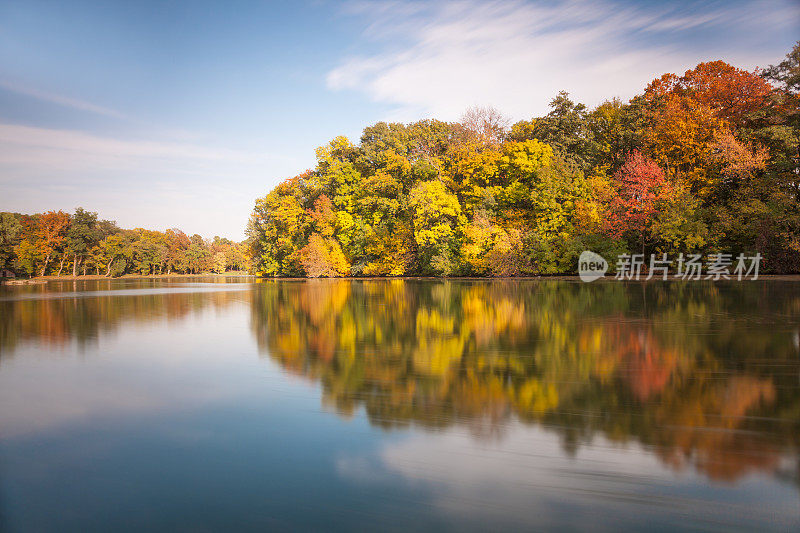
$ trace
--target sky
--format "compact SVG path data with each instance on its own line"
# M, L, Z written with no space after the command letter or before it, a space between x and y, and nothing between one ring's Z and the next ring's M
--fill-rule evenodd
M379 121L408 122L424 118L456 120L472 105L494 106L513 121L546 114L549 100L561 89L591 107L613 97L627 99L642 91L648 82L666 72L682 73L703 61L720 59L750 70L779 62L800 37L800 0L674 2L605 0L390 2L334 2L322 0L286 2L78 1L0 0L0 210L28 213L83 207L128 228L181 228L187 233L241 239L254 202L281 181L315 165L314 149L343 134L356 143L363 128Z

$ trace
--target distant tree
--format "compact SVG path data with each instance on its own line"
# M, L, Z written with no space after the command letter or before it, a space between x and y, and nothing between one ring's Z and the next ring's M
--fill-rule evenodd
M37 265L41 259L41 250L34 243L27 239L23 239L15 248L16 263L15 267L30 276L34 275Z
M14 248L19 242L19 238L22 228L17 217L13 213L2 212L0 215L0 270L13 269Z
M44 276L51 259L64 242L71 228L69 215L61 211L49 211L38 217L33 234L34 240L34 244L38 249L38 254L42 259L41 275Z
M70 219L69 229L66 236L66 249L73 259L73 276L77 276L78 269L84 260L90 249L101 240L101 232L98 226L98 222L97 213L85 211L82 207L78 207Z
M187 252L191 244L189 237L182 231L176 228L172 228L165 231L166 251L166 262L167 274L170 274L173 270L185 272L188 268L188 263Z
M101 250L99 265L105 268L105 277L111 276L112 267L113 263L117 260L124 257L126 252L126 248L128 244L125 235L120 233L109 236L99 243L100 252Z
M188 269L194 274L200 273L207 270L211 270L211 252L202 237L198 234L194 234L190 239L191 243L188 248L186 253Z
M778 86L772 93L770 112L765 118L760 128L753 132L753 136L757 138L770 149L770 169L779 176L780 186L787 189L800 202L800 41L798 41L783 61L766 69L763 73L764 77Z
M213 271L220 274L225 273L228 265L226 255L224 251L219 251L213 254Z
M469 109L461 116L461 125L470 133L473 140L481 144L498 145L502 143L505 139L507 134L509 119L502 115L497 109L490 107L483 107L477 106Z

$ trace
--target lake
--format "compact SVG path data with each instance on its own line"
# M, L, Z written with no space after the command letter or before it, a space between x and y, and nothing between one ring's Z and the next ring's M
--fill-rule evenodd
M614 281L335 280L275 281L216 277L70 282L0 288L0 531L391 530L428 529L459 530L767 530L800 530L800 280L623 283Z

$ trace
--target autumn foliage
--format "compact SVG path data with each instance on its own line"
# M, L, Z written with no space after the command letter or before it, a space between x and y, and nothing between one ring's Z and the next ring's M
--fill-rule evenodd
M670 193L669 186L662 169L653 161L642 155L639 151L634 151L614 175L613 180L616 187L616 193L609 202L605 218L605 226L608 233L617 237L621 237L627 233L633 233L641 238L646 234L649 226L658 209L659 203L669 197Z
M575 272L577 255L586 248L613 256L626 251L640 253L761 253L765 272L800 272L800 121L798 117L798 48L782 62L763 71L747 71L718 60L700 64L681 75L665 73L628 102L610 100L591 110L561 92L552 100L550 113L512 125L494 109L472 108L459 123L425 120L410 124L379 123L365 129L358 145L341 136L317 150L316 168L286 181L256 202L248 230L256 272L266 276L462 275L509 276Z
M9 273L26 276L65 275L79 276L89 274L110 277L126 274L144 275L218 273L249 270L249 247L244 243L236 243L224 238L205 239L196 234L190 237L178 228L170 228L163 232L143 229L121 229L112 221L99 219L96 213L77 208L73 214L57 211L28 215L0 212L0 269L4 276Z

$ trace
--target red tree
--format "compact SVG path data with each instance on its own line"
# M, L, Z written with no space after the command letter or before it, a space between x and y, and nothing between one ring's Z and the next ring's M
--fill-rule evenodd
M772 88L757 72L749 72L735 67L722 61L699 63L694 69L686 71L682 77L678 77L673 74L666 74L652 82L648 87L645 94L651 96L662 96L674 94L691 98L711 109L717 117L737 126L742 125L768 104Z
M610 202L604 225L610 235L621 237L626 234L635 234L641 241L643 247L646 232L650 222L657 211L658 202L670 192L663 170L654 162L637 151L633 151L628 157L625 162L615 174L614 179L617 189L617 193Z

